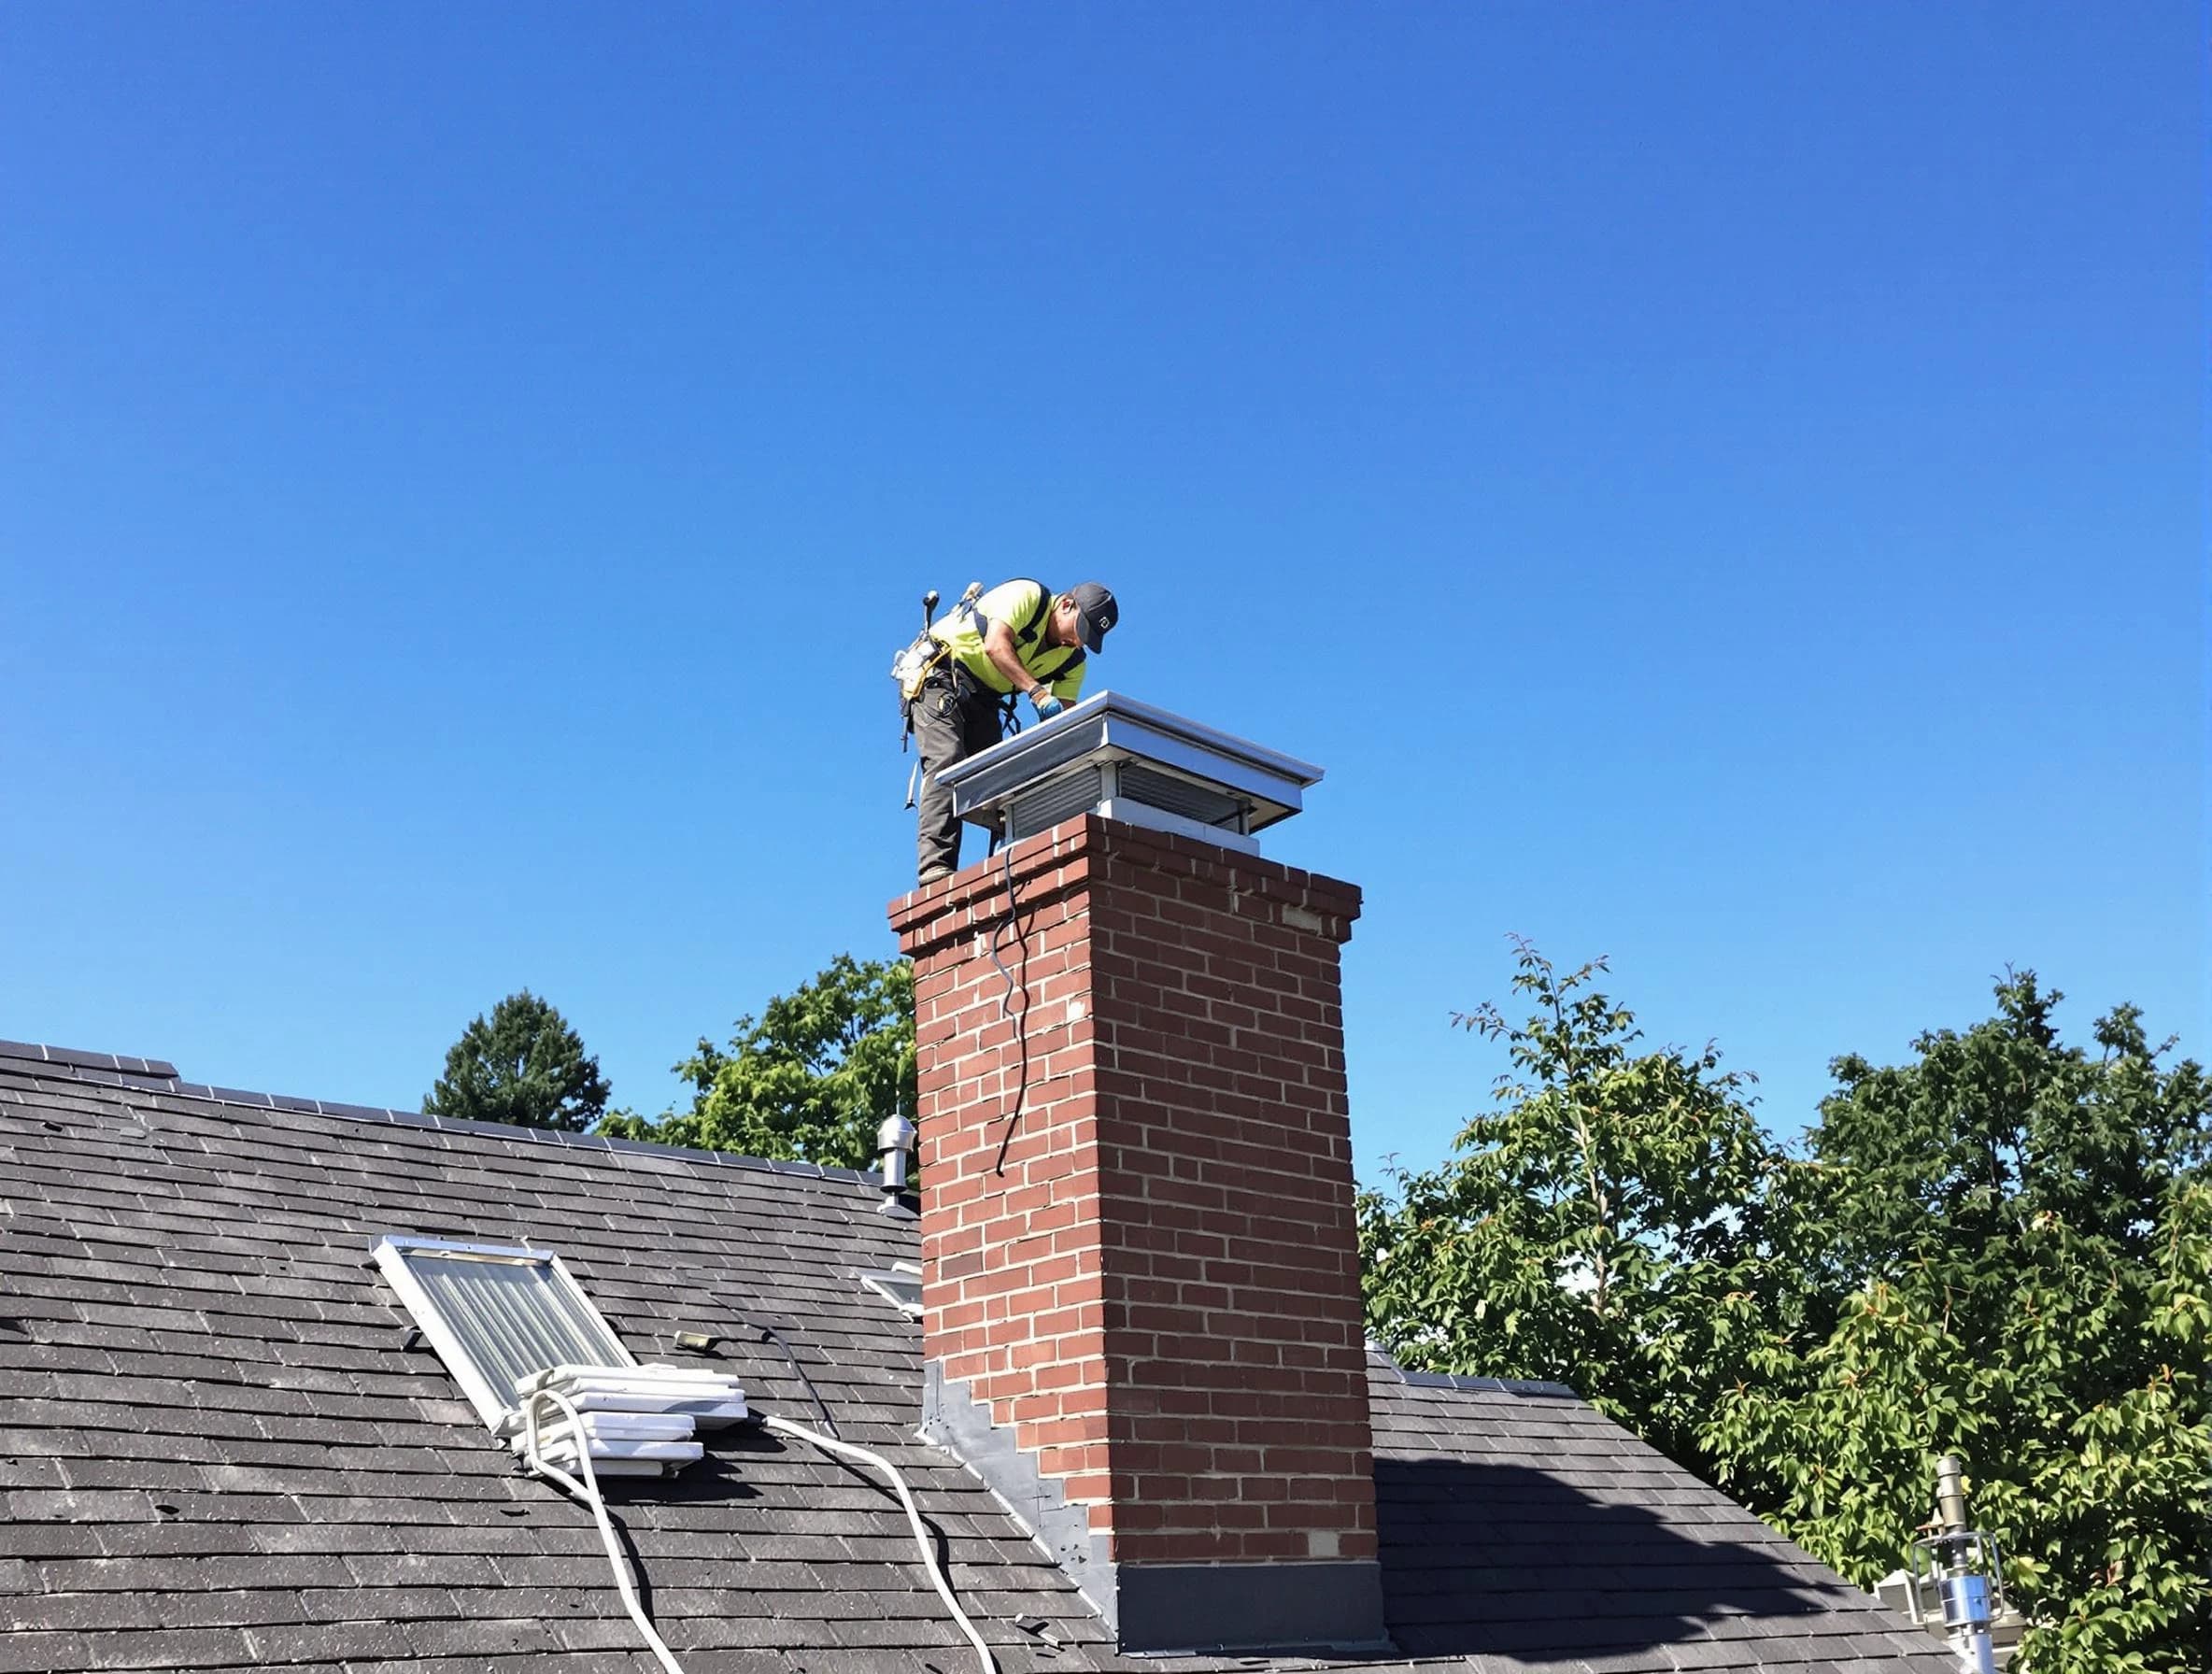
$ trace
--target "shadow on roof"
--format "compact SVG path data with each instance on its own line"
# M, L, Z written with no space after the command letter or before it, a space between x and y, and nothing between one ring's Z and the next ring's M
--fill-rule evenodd
M1659 1509L1585 1492L1525 1466L1450 1458L1378 1458L1376 1470L1387 1619L1400 1651L1414 1655L1624 1653L1713 1637L1710 1625L1723 1618L1809 1616L1865 1601L1854 1592L1821 1582L1796 1552L1747 1518L1685 1524L1681 1505ZM1704 1506L1722 1505L1718 1496L1702 1495Z

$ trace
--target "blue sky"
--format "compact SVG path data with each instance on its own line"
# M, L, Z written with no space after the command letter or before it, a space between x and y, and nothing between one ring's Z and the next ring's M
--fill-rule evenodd
M883 906L912 874L888 661L927 589L1017 575L1107 580L1124 604L1105 683L1325 765L1328 775L1269 852L1362 884L1368 904L1345 966L1359 1166L1440 1158L1497 1064L1448 1016L1507 991L1511 931L1569 963L1602 953L1655 1041L1719 1041L1782 1133L1808 1120L1836 1052L1895 1059L1921 1028L1976 1021L2007 963L2065 988L2072 1034L2121 998L2206 1053L2205 12L2189 7L8 7L0 29L0 1035L174 1058L191 1079L411 1107L470 1017L527 985L566 1011L628 1104L653 1113L677 1094L668 1064L841 952L890 953Z

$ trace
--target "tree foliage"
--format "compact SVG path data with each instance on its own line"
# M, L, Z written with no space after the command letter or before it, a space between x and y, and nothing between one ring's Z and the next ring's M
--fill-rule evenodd
M1638 1053L1632 1015L1591 986L1600 964L1563 976L1524 945L1514 985L1536 1007L1524 1027L1485 1007L1465 1021L1507 1043L1515 1069L1441 1168L1392 1173L1390 1193L1362 1195L1369 1326L1408 1362L1447 1370L1563 1380L1865 1585L1894 1568L1932 1504L1932 1456L1955 1450L1968 1459L1974 1512L2006 1553L2006 1584L2035 1624L2016 1666L2024 1674L2196 1670L2212 1613L2206 1484L2212 1467L2204 1367L2212 1312L2212 1178L2206 1177L2207 1085L2202 1071L2148 1042L2135 1010L2121 1006L2095 1024L2096 1056L2061 1043L2050 1014L2060 998L2025 972L1997 985L1997 1015L1967 1031L1923 1034L1900 1067L1846 1056L1798 1158L1763 1137L1713 1051Z
M1777 1200L1774 1225L1806 1302L1796 1329L1771 1331L1753 1358L1753 1375L1721 1396L1705 1436L1722 1479L1808 1548L1863 1583L1895 1566L1902 1513L1927 1514L1929 1453L1954 1448L1969 1461L1976 1515L2006 1554L2006 1585L2035 1624L2021 1654L2023 1673L2197 1669L2212 1618L2206 1522L2212 1444L2205 1376L2212 1232L2205 1159L2208 1086L2195 1063L2163 1064L2133 1007L2121 1006L2094 1024L2097 1056L2061 1043L2050 1014L2061 998L2026 972L1996 986L1997 1015L1962 1034L1938 1029L1913 1042L1917 1061L1881 1069L1854 1055L1834 1061L1837 1085Z
M526 989L498 1001L488 1019L479 1014L447 1054L444 1072L422 1102L425 1114L582 1132L602 1115L610 1091L595 1057L587 1055L580 1038L553 1005Z
M1434 1170L1392 1170L1393 1194L1363 1193L1359 1206L1369 1326L1407 1365L1563 1382L1685 1463L1696 1463L1695 1426L1711 1389L1729 1292L1747 1281L1750 1235L1739 1211L1756 1199L1775 1161L1742 1098L1748 1076L1720 1070L1716 1049L1638 1051L1633 1015L1593 986L1603 960L1563 975L1533 947L1522 944L1513 986L1536 1010L1517 1027L1488 1003L1457 1021L1506 1045L1512 1067L1494 1086L1494 1109L1470 1120L1456 1141L1460 1155Z
M603 1132L771 1158L858 1168L873 1166L877 1128L886 1116L914 1112L917 1096L913 972L907 960L860 962L842 954L792 995L772 997L759 1017L740 1016L726 1052L702 1037L694 1055L674 1067L695 1089L691 1110L651 1124L630 1114L610 1120Z

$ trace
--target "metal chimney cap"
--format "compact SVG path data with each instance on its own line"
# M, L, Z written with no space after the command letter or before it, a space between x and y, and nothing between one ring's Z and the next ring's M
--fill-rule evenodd
M1324 777L1320 767L1109 689L943 771L938 780L952 791L958 816L1017 840L1083 810L1202 838L1248 852L1257 852L1250 834L1300 812L1303 790Z

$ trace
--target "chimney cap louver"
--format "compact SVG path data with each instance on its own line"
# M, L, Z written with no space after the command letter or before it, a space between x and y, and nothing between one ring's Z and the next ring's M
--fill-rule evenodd
M1324 777L1319 767L1109 689L943 771L938 780L952 791L957 816L1014 841L1084 811L1195 836L1245 852L1258 852L1252 834L1300 812L1303 790Z

